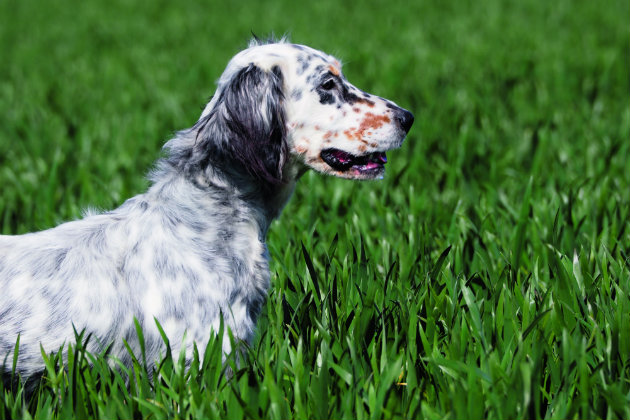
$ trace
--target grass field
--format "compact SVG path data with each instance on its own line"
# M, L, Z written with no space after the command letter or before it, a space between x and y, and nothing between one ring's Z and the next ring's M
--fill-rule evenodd
M366 90L391 99L414 112L417 120L402 149L389 154L388 174L383 181L356 183L307 173L269 236L273 284L252 346L231 381L222 374L220 343L212 342L188 372L177 355L166 356L159 379L151 380L139 365L128 388L120 371L108 368L106 359L73 347L66 362L47 356L48 372L33 399L25 399L20 387L0 389L0 418L313 418L318 419L477 418L630 418L630 34L628 1L573 1L397 2L378 0L360 3L320 1L302 5L288 0L241 3L3 0L0 4L0 233L14 234L43 229L79 216L85 207L112 208L148 186L144 176L172 132L193 125L229 58L246 44L251 31L260 35L289 33L293 40L342 57L348 80Z

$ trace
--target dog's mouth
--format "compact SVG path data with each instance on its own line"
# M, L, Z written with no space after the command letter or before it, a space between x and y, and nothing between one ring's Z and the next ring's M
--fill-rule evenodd
M342 172L350 172L357 175L368 176L376 176L384 172L384 166L387 162L386 152L375 152L359 156L334 148L330 148L322 151L320 155L323 161L335 170Z

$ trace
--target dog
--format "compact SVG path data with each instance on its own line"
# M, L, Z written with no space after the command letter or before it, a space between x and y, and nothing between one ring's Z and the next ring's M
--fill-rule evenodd
M6 376L19 335L17 371L23 378L39 374L44 368L41 351L56 351L75 340L75 330L91 336L86 348L93 353L105 350L128 366L132 359L124 345L124 338L134 352L140 349L134 322L143 328L147 362L154 365L164 353L164 344L155 320L159 321L175 353L184 351L190 361L195 342L201 352L222 321L237 341L249 342L270 285L269 257L265 240L271 222L276 219L295 188L296 182L309 169L343 178L367 180L384 177L387 150L399 148L415 120L412 113L383 98L359 90L344 78L339 60L320 51L284 40L251 42L250 46L233 57L218 81L216 92L192 128L179 132L163 146L165 151L149 176L151 184L147 192L126 200L119 208L101 214L87 213L83 219L68 222L48 230L16 236L0 236L0 359ZM227 354L232 350L230 340L224 338L222 350Z

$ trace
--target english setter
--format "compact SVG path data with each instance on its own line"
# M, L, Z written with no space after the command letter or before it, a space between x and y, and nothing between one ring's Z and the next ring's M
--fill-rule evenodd
M338 59L316 50L282 41L268 43L257 41L231 59L219 80L217 90L193 127L178 133L164 145L166 153L156 164L148 191L125 201L118 209L65 223L45 231L17 236L0 236L0 365L10 366L16 341L20 335L17 371L26 378L43 370L40 344L45 351L55 351L75 340L74 329L92 335L87 350L98 351L110 345L110 353L129 365L131 359L123 344L123 337L137 350L134 316L143 328L148 363L155 363L165 349L154 319L159 321L170 340L174 354L183 350L190 359L194 341L202 352L213 331L218 331L221 314L236 339L250 341L269 286L268 250L264 241L269 227L290 197L298 179L308 169L349 179L373 179L383 177L387 150L400 147L413 122L413 115L390 101L361 91L345 80ZM224 340L224 352L230 352L230 340Z

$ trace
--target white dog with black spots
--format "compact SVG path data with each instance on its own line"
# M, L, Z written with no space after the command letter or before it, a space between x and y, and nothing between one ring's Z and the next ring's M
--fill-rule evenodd
M165 145L166 156L158 161L150 177L152 183L148 191L125 201L119 208L100 214L87 214L83 219L65 223L49 230L17 236L0 236L0 366L4 360L4 378L11 365L16 340L20 337L17 371L24 377L36 376L44 369L40 347L50 353L75 340L74 329L91 335L87 350L98 352L110 345L110 354L129 365L131 361L122 339L138 350L134 319L143 327L148 363L155 363L164 352L164 345L154 320L160 321L175 354L183 350L191 359L193 341L202 352L212 333L218 331L221 315L237 340L250 341L269 287L270 277L265 239L270 224L284 207L301 175L308 169L350 179L373 179L383 177L387 150L400 147L413 122L413 115L390 101L364 92L346 82L338 59L308 47L281 41L268 43L256 41L232 59L218 82L217 90L194 127L180 132ZM224 338L224 352L230 352L230 341Z

